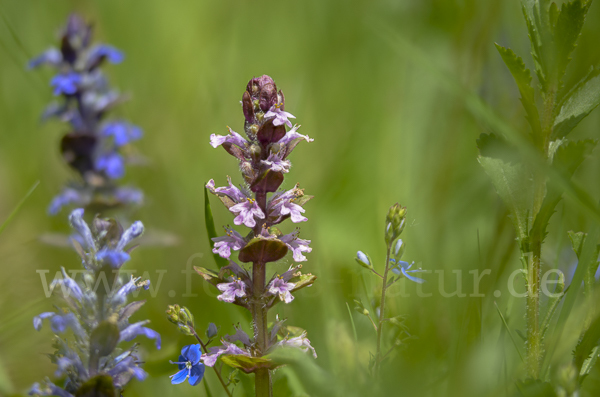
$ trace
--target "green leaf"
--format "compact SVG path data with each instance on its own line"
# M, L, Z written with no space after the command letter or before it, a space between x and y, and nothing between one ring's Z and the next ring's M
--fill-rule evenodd
M589 74L568 93L563 100L559 113L556 117L553 128L552 139L561 138L565 136L570 132L588 115L600 104L600 70L596 69L592 69Z
M499 159L480 156L478 160L490 178L497 192L508 207L511 217L520 240L525 240L528 235L528 216L533 198L533 192L530 173L526 171L525 167L521 164L511 164Z
M519 392L521 396L526 397L555 397L557 396L551 384L547 382L545 382L538 380L528 379L524 381L518 381L516 384Z
M4 231L10 222L19 211L25 202L30 196L40 183L41 182L37 181L34 184L20 201L17 205L11 212L7 218L0 226L0 235Z
M565 73L567 66L571 59L570 55L576 47L576 43L582 29L586 15L591 3L577 0L567 3L563 3L559 13L555 16L556 20L553 26L553 38L556 51L557 75L559 82Z
M227 365L234 368L238 368L247 373L252 373L259 369L265 368L271 370L281 366L281 365L268 358L262 357L251 357L244 355L225 355L221 356L221 360Z
M584 159L590 155L597 142L593 140L585 140L574 142L569 142L565 140L557 149L553 157L553 166L566 178L570 179L573 175ZM536 216L530 232L530 236L542 236L542 241L545 239L547 226L549 221L562 197L563 192L555 181L550 180L547 185L547 192L539 212Z
M587 374L582 380L582 386L581 388L582 396L596 396L600 395L600 361L596 360L595 364L591 368L587 373Z
M600 316L598 316L591 324L584 334L582 338L578 344L574 352L574 363L579 373L583 365L585 360L589 357L592 351L598 344L600 340Z
M96 372L98 369L99 361L101 357L107 356L113 352L119 342L120 332L117 325L109 321L103 321L93 330L90 339L89 366L92 373Z
M78 397L116 397L116 391L113 385L112 378L107 375L99 375L92 378L87 381L76 391L75 396Z
M541 137L541 127L538 112L535 101L534 90L531 84L531 77L530 70L526 68L522 58L516 55L511 49L495 44L503 60L516 82L521 96L521 101L527 114L527 119L532 129L533 135L536 137Z
M540 9L538 0L522 0L523 13L525 18L531 45L531 54L534 61L535 71L541 86L543 92L547 90L547 72L546 63L544 58L544 54L542 50L542 25L540 15Z
M212 270L201 267L194 266L194 269L198 274L204 278L204 280L215 286L220 283L226 282L225 280L220 277L220 275Z
M214 220L208 194L208 190L205 186L204 191L204 200L205 224L207 232L209 245L212 250L213 244L212 238L218 237L215 228L214 224ZM228 261L217 254L213 253L213 257L217 266L220 268L226 266L228 263Z
M240 261L245 263L252 262L256 263L257 262L263 263L274 262L284 257L288 251L287 245L280 240L274 237L272 238L267 238L260 236L258 236L249 241L245 247L241 249L238 257Z

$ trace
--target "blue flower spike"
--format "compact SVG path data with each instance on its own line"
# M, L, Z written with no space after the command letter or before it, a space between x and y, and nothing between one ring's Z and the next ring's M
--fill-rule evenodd
M190 385L195 386L199 384L203 377L205 370L205 366L200 360L202 354L200 350L200 344L196 344L185 346L182 350L178 362L170 362L178 365L179 371L175 374L170 376L172 384L178 384L183 383L187 378Z

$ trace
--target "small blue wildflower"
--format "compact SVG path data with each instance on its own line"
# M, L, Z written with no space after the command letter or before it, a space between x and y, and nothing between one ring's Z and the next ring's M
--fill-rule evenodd
M81 77L78 73L72 72L68 72L70 73L56 75L51 81L50 84L54 89L53 94L56 96L63 94L68 95L72 95L76 93L78 89L78 86L81 82Z
M80 191L70 188L65 188L62 192L53 198L48 208L48 213L51 215L56 215L64 206L71 205L84 205L88 199L84 193Z
M179 371L175 374L170 376L172 384L179 384L188 379L190 385L195 386L202 380L205 370L205 365L200 360L202 354L200 350L201 346L197 344L185 346L182 350L178 362L170 362L178 365Z
M155 345L157 349L161 349L161 339L160 334L153 330L143 326L149 322L149 320L145 320L129 325L124 329L120 333L120 341L130 341L140 335L146 336L147 338L155 340Z
M123 177L125 172L124 163L123 157L119 154L115 152L110 152L100 156L96 162L96 168L100 171L104 171L107 177L111 179L118 179Z
M358 251L357 254L357 258L356 258L358 262L365 265L368 267L372 266L371 265L370 261L367 255L361 251Z
M130 142L141 138L143 134L141 129L133 124L121 121L114 121L106 124L101 132L103 136L108 137L112 136L114 140L115 145L119 147L125 145Z
M391 259L392 264L397 262L397 265L391 269L393 273L398 275L403 274L404 276L412 281L419 283L423 283L426 281L420 278L409 275L409 273L419 272L423 272L426 270L418 269L410 270L414 262L410 264L404 261L398 261Z

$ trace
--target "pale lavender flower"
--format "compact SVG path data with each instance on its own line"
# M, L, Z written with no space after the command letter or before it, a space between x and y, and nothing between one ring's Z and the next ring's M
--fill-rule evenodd
M210 192L217 195L225 195L232 199L234 202L238 203L246 200L247 196L231 182L231 180L228 176L228 181L229 187L223 187L215 188L215 183L213 179L209 180L209 181L206 185Z
M60 50L54 48L50 48L37 57L31 60L28 65L29 68L35 68L43 64L47 64L53 66L59 66L63 60Z
M235 145L243 149L247 145L248 141L239 134L232 130L231 128L227 127L231 133L226 136L211 134L210 139L210 144L215 148L227 142Z
M229 208L231 212L237 215L234 219L234 224L239 225L243 224L249 228L253 228L256 224L254 217L264 219L265 215L258 205L256 201L248 198L246 201L241 202Z
M285 347L289 347L298 348L305 352L311 350L314 358L318 358L315 349L312 347L310 342L306 336L306 330L301 335L296 337L290 338L285 338L274 346Z
M299 232L300 231L296 230L295 231L286 235L280 237L280 240L286 244L290 250L292 250L294 261L299 262L308 260L302 253L305 252L309 253L313 250L309 246L311 240L300 239L298 236Z
M225 228L226 232L226 236L216 237L211 240L215 243L212 252L218 254L222 257L226 259L230 257L232 249L237 251L241 249L245 245L245 241L241 235L236 231L230 228Z
M230 303L234 302L236 298L241 298L246 296L246 284L242 280L238 279L228 283L223 283L217 284L217 288L224 293L217 296L218 300Z
M311 142L315 140L311 138L310 138L306 135L302 135L297 132L297 131L300 127L300 125L295 125L292 129L287 132L285 136L278 141L278 143L282 145L286 145L291 142L295 140L300 138L306 140L307 142Z
M267 159L268 160L262 160L261 162L269 166L270 171L279 172L285 173L289 172L289 168L291 167L291 162L288 160L282 160L277 153L271 153Z
M289 118L296 118L290 113L286 112L281 109L279 104L274 104L270 109L264 116L266 120L267 119L273 118L272 122L274 126L279 126L285 124L292 129L292 124Z
M297 195L298 190L296 187L292 189L283 193L277 197L274 197L271 203L270 216L285 216L290 215L292 222L297 223L309 220L301 214L305 212L305 211L301 206L293 202Z
M240 355L251 356L247 351L240 348L236 345L232 343L222 340L223 344L222 346L212 347L209 349L209 353L203 354L201 358L205 365L212 367L216 364L218 357L222 355Z
M286 303L290 303L294 298L290 291L295 288L295 284L286 282L283 278L279 277L275 277L268 287L268 292L274 295L278 295L280 299Z

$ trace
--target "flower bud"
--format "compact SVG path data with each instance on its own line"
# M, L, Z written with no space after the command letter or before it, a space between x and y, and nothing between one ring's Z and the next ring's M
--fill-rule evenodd
M402 256L405 250L405 246L403 243L402 239L398 239L394 246L393 251L393 255L397 258L395 259L400 259Z
M357 258L355 258L356 262L361 266L368 269L371 269L372 267L371 261L367 255L361 251L357 251Z
M386 217L386 241L391 241L397 237L401 234L404 228L406 215L406 207L402 207L397 203L391 206Z
M253 160L258 162L261 158L261 148L260 146L256 144L252 144L249 148L249 153Z
M179 305L169 305L167 311L166 309L167 318L169 321L175 324L179 323L179 313L180 309Z
M191 336L195 335L191 327L187 325L179 324L178 325L179 331L186 335Z
M179 319L181 323L194 327L194 318L192 314L187 307L182 306L179 311Z
M217 327L214 323L210 322L206 332L206 334L208 338L212 338L216 336L218 332L218 328Z

